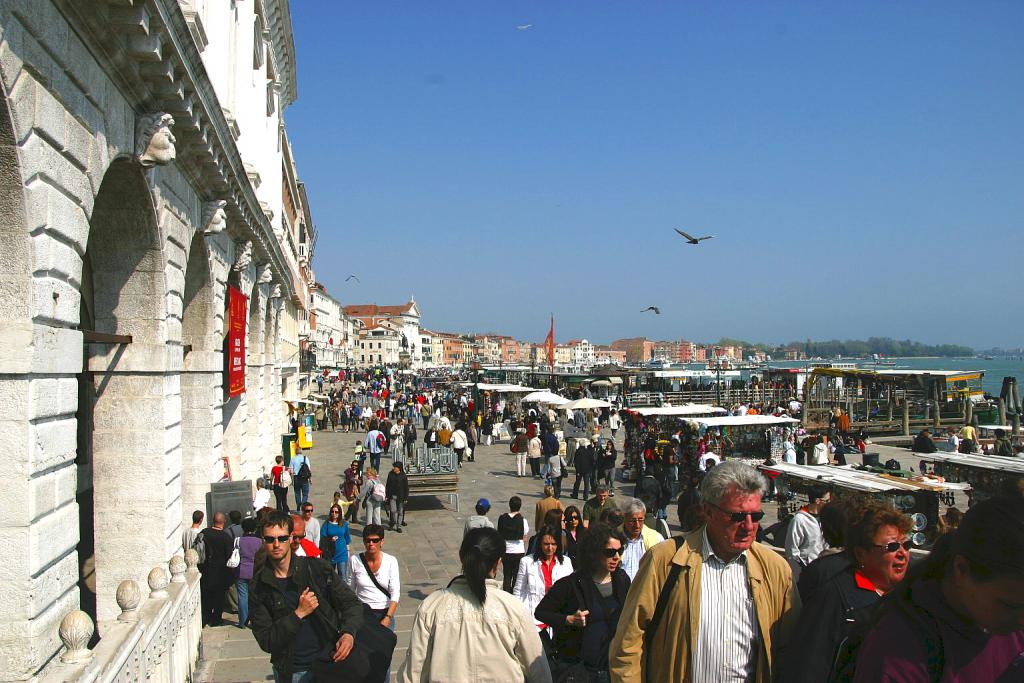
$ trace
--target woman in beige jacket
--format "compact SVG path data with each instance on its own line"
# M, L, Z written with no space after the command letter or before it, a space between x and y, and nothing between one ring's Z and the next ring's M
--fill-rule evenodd
M505 542L496 530L489 528L475 528L464 537L460 550L463 574L457 577L444 589L432 593L417 610L405 659L398 674L401 683L472 683L501 682L551 683L551 674L536 626L518 599L502 590L499 582L494 580L505 548Z

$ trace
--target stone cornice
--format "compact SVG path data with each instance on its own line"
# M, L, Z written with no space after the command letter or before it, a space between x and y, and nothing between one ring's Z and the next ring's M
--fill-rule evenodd
M288 0L263 0L266 22L271 38L271 47L277 68L276 75L282 85L281 96L281 107L282 111L297 99L295 48L290 16L290 8Z
M244 166L230 126L204 66L190 26L177 0L135 0L127 6L124 0L97 0L85 3L74 0L54 0L72 25L80 28L80 36L138 113L168 111L175 119L174 134L177 139L177 165L206 201L224 199L228 201L224 208L230 220L228 230L237 239L252 239L257 260L270 263L291 295L302 294L294 291L298 273L292 273L270 221L263 212ZM278 21L288 21L288 35L290 40L290 20L279 17Z

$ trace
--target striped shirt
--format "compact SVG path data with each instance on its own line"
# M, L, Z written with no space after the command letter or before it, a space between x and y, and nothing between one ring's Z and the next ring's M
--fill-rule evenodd
M755 605L749 584L746 552L726 563L716 556L708 540L706 530L702 535L702 548L701 593L697 634L691 657L692 681L714 681L722 683L743 683L754 680L760 642Z
M622 567L632 582L638 572L640 560L645 553L645 549L642 536L636 539L631 541L627 539L622 559Z

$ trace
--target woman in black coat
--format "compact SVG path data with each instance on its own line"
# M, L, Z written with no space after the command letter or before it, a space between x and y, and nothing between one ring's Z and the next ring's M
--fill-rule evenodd
M405 508L409 495L408 477L404 470L403 462L395 462L386 482L386 496L389 506L390 530L402 533L402 527L406 526L405 519Z
M555 582L534 611L535 618L554 629L554 641L547 643L556 671L576 667L585 668L590 679L597 681L602 672L607 675L609 645L614 635L631 581L620 566L625 539L620 531L601 523L591 526L579 540L577 569L574 573Z

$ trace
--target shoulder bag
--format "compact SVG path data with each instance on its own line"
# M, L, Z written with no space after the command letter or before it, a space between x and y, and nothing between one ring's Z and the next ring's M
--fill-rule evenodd
M225 565L229 568L237 568L240 564L240 551L239 544L240 538L235 538L233 544L233 550Z

